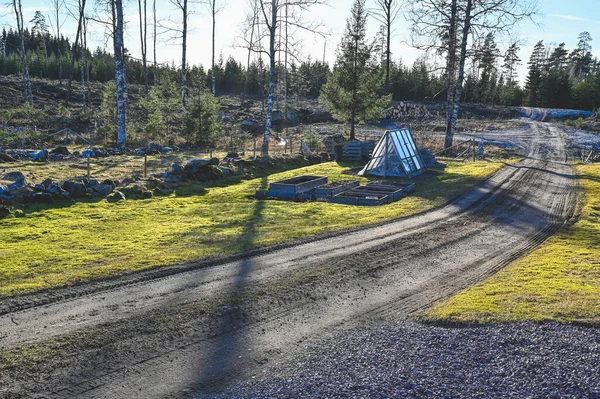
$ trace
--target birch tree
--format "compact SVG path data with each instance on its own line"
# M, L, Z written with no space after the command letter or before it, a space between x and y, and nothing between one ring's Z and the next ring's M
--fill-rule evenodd
M127 138L126 129L126 111L127 89L125 76L124 59L123 25L124 23L122 0L113 0L112 5L114 20L114 32L113 37L116 81L117 89L117 123L118 127L117 136L117 146L125 146Z
M17 24L17 29L19 36L20 41L21 63L22 74L24 95L28 102L32 105L33 103L33 99L31 87L31 83L29 75L28 63L25 49L24 34L24 27L23 14L22 9L21 0L13 0L13 8L15 13Z
M212 94L216 96L216 85L215 62L215 39L216 17L217 13L218 13L224 9L225 5L221 3L221 0L207 0L212 19L212 45L211 72Z
M452 147L454 133L458 117L462 95L469 38L473 36L481 37L490 32L506 33L518 22L528 18L532 18L536 13L536 5L535 0L416 0L410 3L409 19L412 23L413 36L421 39L420 47L430 50L434 49L440 54L446 54L446 66L448 77L447 111L447 125L445 141L445 148Z
M293 36L296 31L305 31L322 35L319 24L305 20L305 15L314 5L325 4L326 0L256 0L255 5L258 10L251 15L256 15L256 20L248 21L245 25L256 24L257 30L256 35L250 40L246 37L242 37L243 47L255 52L265 54L269 60L269 82L267 96L266 119L261 152L262 156L267 156L269 151L270 133L272 125L272 117L275 95L275 88L277 84L276 63L278 53L284 50L283 46L279 44L277 40L281 27L280 16L287 6L286 23L293 28L294 32L288 32L288 37ZM291 42L286 40L288 54L293 55L299 53L300 42Z

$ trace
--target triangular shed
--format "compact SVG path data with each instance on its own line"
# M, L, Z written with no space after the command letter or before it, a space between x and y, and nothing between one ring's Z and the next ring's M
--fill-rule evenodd
M401 178L411 178L425 172L425 166L410 130L405 128L391 130L386 131L375 147L372 157L365 167L357 174L360 175L380 176L384 178L392 177Z

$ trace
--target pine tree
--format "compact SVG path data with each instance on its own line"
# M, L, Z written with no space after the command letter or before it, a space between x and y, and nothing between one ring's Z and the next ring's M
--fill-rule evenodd
M492 99L490 97L492 90L492 85L495 86L495 82L492 82L491 78L496 68L496 59L500 54L495 42L493 33L490 32L486 37L483 45L479 59L480 61L478 66L482 71L480 76L481 76L479 83L479 101L486 102Z
M364 0L355 0L351 12L351 16L347 21L345 34L337 50L335 67L332 75L322 89L320 100L332 113L336 119L350 122L350 140L355 140L355 122L378 118L380 109L388 104L391 99L391 94L382 98L377 97L378 77L374 72L376 67L371 61L371 57L373 45L366 42L366 24L367 16Z
M515 86L518 84L517 77L516 67L521 64L521 60L517 54L520 48L516 43L512 43L507 50L504 56L504 63L502 67L506 74L506 82L507 86Z
M578 80L583 80L591 71L593 61L591 52L592 48L591 44L592 38L588 31L586 31L579 34L578 37L579 41L576 49L572 51L569 57L571 60L573 70L572 73L574 78Z
M532 54L528 63L529 67L529 71L526 80L525 88L528 93L528 105L533 106L537 106L538 102L538 96L540 88L542 69L544 65L544 58L545 48L543 41L539 41L534 47Z

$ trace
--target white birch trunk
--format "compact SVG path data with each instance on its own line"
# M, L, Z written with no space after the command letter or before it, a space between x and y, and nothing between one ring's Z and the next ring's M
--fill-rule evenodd
M187 92L186 69L186 62L187 40L187 19L188 15L187 10L187 0L183 0L183 19L182 42L182 55L181 78L182 103L185 108L186 106Z
M215 37L216 15L216 0L211 0L212 2L211 6L212 16L212 66L211 70L212 90L212 94L216 96L216 86L215 63Z
M459 68L453 107L450 129L446 136L446 140L449 140L451 146L455 130L459 112L464 80L464 70L466 57L468 38L470 32L472 15L471 15L473 0L467 0L467 3L465 13L465 18L463 24L463 29L461 41L461 50L459 62Z
M457 0L452 0L451 9L451 14L449 24L449 44L448 48L447 71L447 124L444 148L448 148L452 146L453 136L451 132L451 122L453 111L455 88L455 79L456 73L455 69L456 63L456 50L455 46L456 42L457 14Z
M275 60L276 54L275 43L277 31L277 8L278 0L272 0L271 13L271 23L269 27L269 40L270 44L269 49L270 66L269 73L269 87L267 99L266 120L263 141L261 148L261 156L267 156L269 151L270 132L272 121L273 104L274 100L275 78Z
M118 125L117 146L124 146L126 143L126 103L127 91L123 55L124 46L123 41L123 9L122 0L115 0L116 16L116 28L114 34L114 45L116 74L117 94L117 119Z

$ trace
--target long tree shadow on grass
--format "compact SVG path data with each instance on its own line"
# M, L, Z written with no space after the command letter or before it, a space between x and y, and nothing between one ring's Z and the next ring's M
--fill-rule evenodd
M208 388L216 383L222 384L229 380L235 379L240 367L238 361L245 353L244 349L246 345L245 339L246 335L244 326L245 320L245 305L244 300L248 285L248 280L256 266L256 258L246 257L237 262L238 271L236 276L223 297L223 302L219 306L218 320L215 330L216 337L212 343L210 349L199 364L198 379L199 388ZM239 238L241 248L251 248L255 245L258 234L258 228L262 222L265 205L265 200L256 200ZM266 176L261 179L261 189L266 188L268 183Z

